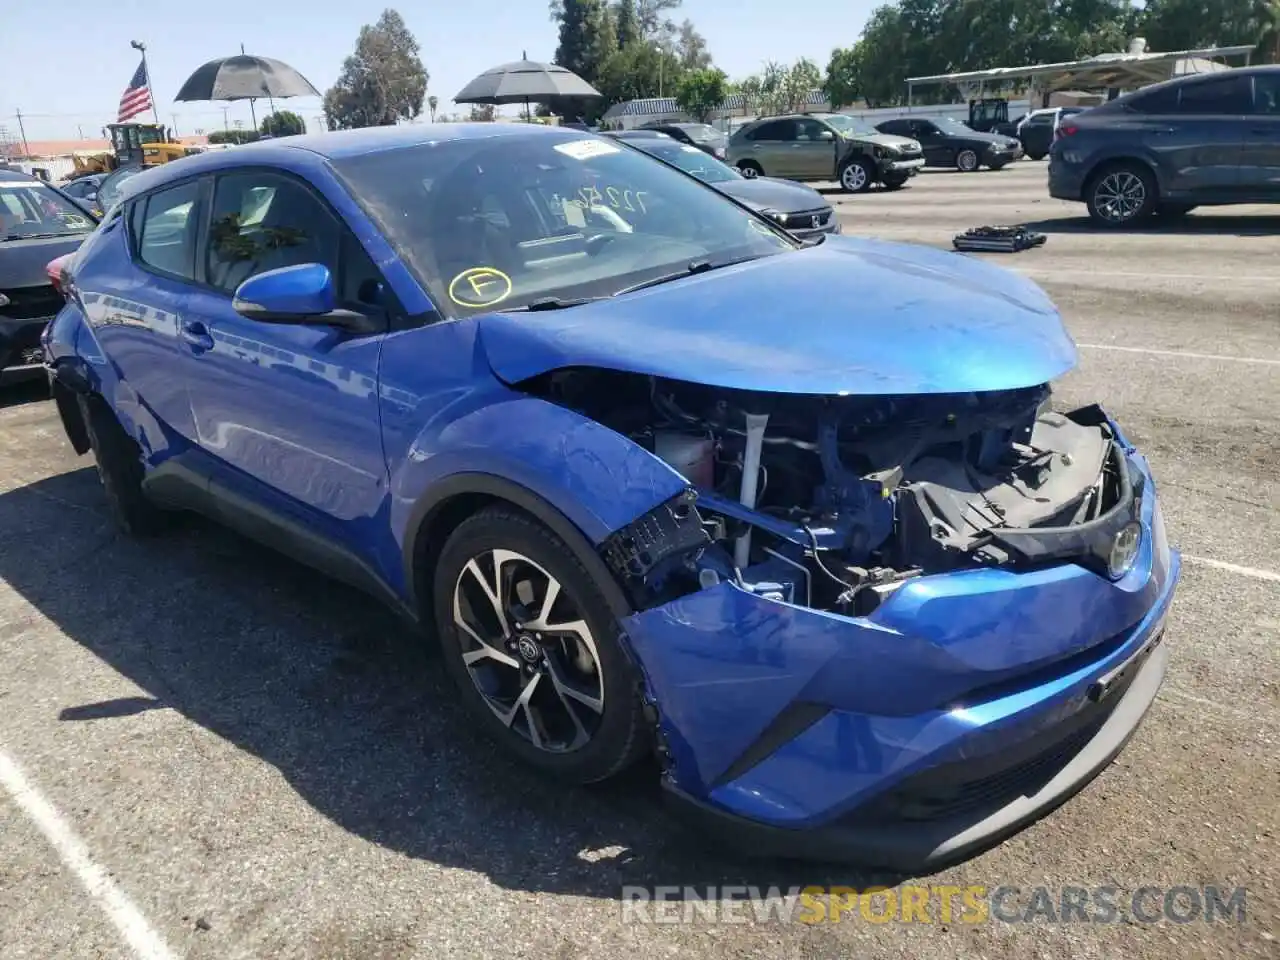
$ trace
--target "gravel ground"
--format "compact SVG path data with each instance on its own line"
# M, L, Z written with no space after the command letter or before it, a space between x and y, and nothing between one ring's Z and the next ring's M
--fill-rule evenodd
M703 848L664 820L645 772L606 788L565 792L539 783L473 738L431 655L374 603L197 520L156 543L134 544L112 533L89 461L73 457L40 390L6 390L0 429L0 748L82 843L81 871L100 865L97 901L31 819L32 795L0 790L0 957L131 957L164 940L171 956L364 958L696 956L705 957L1278 957L1280 857L1280 473L1280 272L1280 220L1263 208L1197 212L1179 226L1118 235L1092 233L1078 208L1045 197L1045 164L1025 161L999 173L920 175L902 192L849 197L830 190L847 231L946 246L952 234L980 223L1035 222L1050 238L1045 248L994 259L1043 283L1060 305L1083 358L1059 389L1063 402L1103 401L1151 457L1172 537L1188 558L1168 629L1171 673L1148 719L1121 758L1072 802L989 853L918 883L1019 887L1007 904L1028 904L1034 887L1117 887L1119 903L1140 886L1247 887L1246 922L1006 923L873 923L849 913L840 922L646 923L623 917L624 884L864 885L876 879L841 868L749 863ZM132 947L117 927L133 916L145 925Z

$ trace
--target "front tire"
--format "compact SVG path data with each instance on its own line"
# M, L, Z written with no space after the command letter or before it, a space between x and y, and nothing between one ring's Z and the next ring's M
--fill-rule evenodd
M854 193L864 193L869 190L875 178L874 171L869 161L862 157L853 157L845 162L839 170L838 177L841 187L845 192Z
M171 517L150 501L142 487L144 472L140 448L122 427L109 405L99 396L80 398L80 410L112 519L123 533L136 537L151 536L163 531Z
M759 164L753 161L746 160L739 163L737 168L744 178L753 179L764 175L764 171Z
M969 149L964 149L957 154L956 161L956 167L960 172L969 173L977 171L980 165L980 159L976 151Z
M885 177L882 184L885 190L900 190L907 182L910 179L909 176L898 176L896 177Z
M1086 191L1086 201L1089 213L1094 222L1110 228L1121 228L1133 225L1151 216L1158 207L1158 188L1152 172L1142 164L1124 162L1104 167L1091 179Z
M501 746L532 767L569 785L597 782L620 773L640 758L649 744L640 695L640 678L622 646L620 626L603 592L572 551L556 534L515 508L495 507L480 511L459 525L446 542L435 571L434 593L437 628L446 667L477 725Z

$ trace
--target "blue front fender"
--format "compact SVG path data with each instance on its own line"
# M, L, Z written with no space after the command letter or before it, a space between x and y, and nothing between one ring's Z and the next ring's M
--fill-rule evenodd
M594 545L599 545L612 533L683 491L688 486L682 475L626 437L575 412L540 399L511 391L507 399L478 398L476 407L444 422L434 421L418 436L392 477L392 521L402 552L409 557L423 513L423 504L438 499L434 492L447 485L451 496L466 489L448 481L468 474L495 477L529 493L563 516Z

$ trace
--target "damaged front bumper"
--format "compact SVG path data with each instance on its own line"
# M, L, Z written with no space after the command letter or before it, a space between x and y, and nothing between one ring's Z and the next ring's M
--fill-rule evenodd
M1106 766L1137 727L1162 681L1168 652L1158 642L1179 574L1179 555L1170 549L1144 458L1131 451L1127 457L1143 478L1140 551L1126 574L1115 580L1071 561L1020 571L988 567L919 577L901 586L867 616L846 616L754 594L726 581L628 617L623 623L657 708L669 795L706 830L739 840L751 852L788 856L849 859L898 870L932 869L990 846L1070 797Z

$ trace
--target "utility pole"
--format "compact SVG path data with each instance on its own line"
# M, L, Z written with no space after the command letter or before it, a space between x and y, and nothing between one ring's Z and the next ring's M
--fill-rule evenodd
M15 116L17 120L24 151L24 156L29 158L30 154L29 148L22 116L20 109L15 108Z
M224 116L224 132L230 133L230 128L228 119L228 115L229 107L224 106L222 109Z
M146 56L146 44L135 40L131 42L131 47L140 51L146 77L148 91L152 105L154 118L158 126L159 123L158 106L157 106Z
M84 140L84 137L82 125L78 124L77 127L79 138L80 140Z
M173 122L172 132L174 137L178 137L178 128L177 113L171 114L171 118Z

